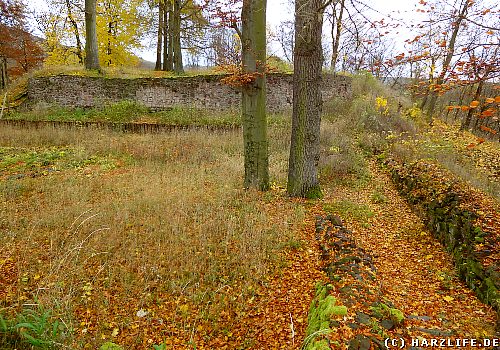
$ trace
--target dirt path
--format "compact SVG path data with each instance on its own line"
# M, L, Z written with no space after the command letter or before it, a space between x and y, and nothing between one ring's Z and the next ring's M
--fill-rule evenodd
M350 229L356 243L372 256L376 271L376 280L371 287L380 291L382 302L389 302L404 313L405 320L403 325L390 330L362 327L353 330L353 334L372 334L380 338L384 336L397 337L466 337L470 338L493 337L496 316L492 308L482 303L458 278L449 256L440 244L424 227L421 220L413 213L403 198L399 196L388 175L371 162L370 169L372 176L369 182L360 189L355 190L347 187L326 188L324 203L350 203L355 208L370 208L370 215L361 215L355 210L334 213L342 217L346 227ZM357 313L369 313L369 307L360 303L349 308L349 318L354 322ZM330 207L342 208L341 204Z

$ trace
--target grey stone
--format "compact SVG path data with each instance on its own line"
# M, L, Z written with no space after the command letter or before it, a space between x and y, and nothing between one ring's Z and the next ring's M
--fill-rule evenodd
M221 82L223 75L206 75L165 78L138 78L134 79L74 76L70 75L58 75L32 78L28 81L27 103L33 105L56 105L73 108L81 107L86 108L126 100L138 102L153 110L166 110L173 107L184 107L205 109L217 111L222 110L239 110L241 103L241 95L240 91ZM293 76L289 74L267 74L267 107L269 112L277 112L291 109L293 97ZM325 74L322 80L322 99L326 101L334 97L350 97L352 93L351 77Z

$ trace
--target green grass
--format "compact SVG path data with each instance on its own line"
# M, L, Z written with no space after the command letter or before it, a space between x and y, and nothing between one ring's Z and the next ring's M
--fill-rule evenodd
M35 305L35 308L24 308L14 317L9 317L0 310L0 349L30 348L35 349L58 349L61 344L57 342L62 340L71 332L55 318L50 310L46 310L40 305Z
M92 77L102 76L110 78L123 78L127 79L142 78L149 78L153 77L162 78L172 78L177 76L173 72L159 71L154 71L150 69L146 69L135 67L128 67L124 66L120 67L101 67L101 73L94 70L85 70L83 66L75 65L71 65L67 66L46 66L32 73L35 76L71 75L85 76ZM212 75L218 73L213 69L199 69L195 70L187 70L182 76Z
M369 219L373 217L375 214L370 207L364 204L360 204L347 200L342 200L340 201L324 205L324 210L331 214L336 214L342 217L348 217L358 221L362 223L367 223Z
M103 105L101 108L84 109L80 108L72 109L59 107L55 106L46 108L41 108L30 111L19 112L14 111L6 115L4 119L33 121L37 120L46 121L83 122L87 121L96 122L124 123L133 122L156 123L177 126L209 126L232 127L241 126L241 115L237 112L213 112L200 109L175 107L164 111L151 111L147 108L133 101L122 101L117 103ZM280 125L286 126L290 124L290 116L271 114L267 116L269 126Z
M109 154L103 155L95 154L91 155L83 149L64 147L57 147L53 146L48 148L30 148L8 147L0 147L0 174L6 175L7 174L20 173L31 174L41 172L45 175L49 172L54 172L69 169L81 169L92 166L94 170L101 170L105 171L114 169L121 165L131 162L131 158L124 154Z

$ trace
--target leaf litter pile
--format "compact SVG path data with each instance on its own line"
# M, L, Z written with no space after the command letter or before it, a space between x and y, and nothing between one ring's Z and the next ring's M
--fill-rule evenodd
M373 347L382 346L384 338L439 337L494 337L495 312L479 300L458 278L449 256L397 193L387 174L370 165L370 181L356 187L326 184L324 199L320 201L290 200L279 185L266 194L236 190L241 183L240 173L241 157L238 133L228 133L223 137L199 132L157 136L130 135L125 138L112 133L91 138L84 134L58 135L60 148L33 148L33 144L44 143L42 131L38 140L30 140L17 130L3 137L1 180L2 190L0 276L1 309L3 317L13 317L27 308L50 310L51 320L59 322L56 341L74 348L97 348L108 341L133 349L150 349L162 343L166 349L300 349L306 336L309 308L317 283L330 284L329 292L347 311L347 315L333 319L330 332L325 336L333 348L363 349L371 343ZM275 144L278 167L271 170L284 177L285 147ZM85 156L75 156L82 147L85 151ZM11 145L27 143L22 150ZM287 139L281 135L272 140Z

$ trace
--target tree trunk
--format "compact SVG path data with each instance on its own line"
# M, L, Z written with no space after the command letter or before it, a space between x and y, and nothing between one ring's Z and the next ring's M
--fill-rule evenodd
M107 61L107 65L110 66L112 64L112 60L111 56L112 52L111 43L113 24L114 23L110 22L108 24L108 36L107 49L106 51L108 59Z
M242 22L242 59L243 69L246 74L251 74L255 79L252 83L243 87L242 94L242 109L244 152L244 163L245 173L244 184L245 188L256 188L260 190L267 190L269 185L268 147L266 110L266 79L265 72L266 50L266 0L244 0L241 14Z
M85 50L86 54L85 63L85 68L89 70L100 70L100 66L98 56L97 34L96 27L96 0L85 0L85 15L86 37L86 41Z
M160 0L159 5L159 12L158 19L159 21L157 35L157 48L156 52L157 56L156 59L155 70L158 71L162 69L162 52L163 38L164 16L164 11L163 0Z
M431 66L428 80L431 85L434 81L434 79L435 65L436 59L433 55L431 58ZM431 93L428 87L420 106L421 111L422 109L423 111L429 101L429 97ZM429 119L432 120L432 118Z
M473 114L473 109L469 109L466 116L461 125L461 130L464 130L470 128ZM479 79L479 81L474 95L473 100L479 100L482 92L484 81L485 80Z
M83 64L84 60L82 50L82 45L78 25L72 14L71 5L69 0L66 0L66 4L68 15L68 20L70 21L76 41L76 54L78 58L80 64Z
M455 45L457 36L460 29L460 25L465 18L468 8L471 3L467 0L463 0L462 7L458 16L457 20L455 21L453 31L447 49L447 53L443 62L442 70L438 77L436 81L436 86L439 86L443 84L446 73L450 65L452 59L455 52ZM432 122L432 116L434 112L437 101L438 95L438 91L432 90L430 96L428 111L428 115Z
M0 56L0 90L4 89L7 87L8 83L7 62L7 60L4 56Z
M289 195L311 198L321 197L321 191L318 178L318 166L320 154L320 128L322 104L322 99L320 87L322 76L322 47L321 43L323 16L322 0L295 0L295 37L294 60L293 93L292 132L290 151L288 179L288 184L287 188Z
M175 73L180 74L184 73L183 63L182 59L181 36L181 0L173 0L173 22L172 35L173 43L172 41L173 51L173 69Z
M335 3L333 13L332 15L335 22L335 27L332 21L332 48L331 69L332 73L336 71L336 65L338 58L338 53L342 28L342 23L343 15L345 4L345 0L340 0L340 10L339 15L340 16L336 17L336 5Z
M164 35L164 56L163 71L173 71L173 45L172 47L173 39L172 31L173 27L173 15L172 4L171 0L167 0L165 4L164 21L165 26Z

